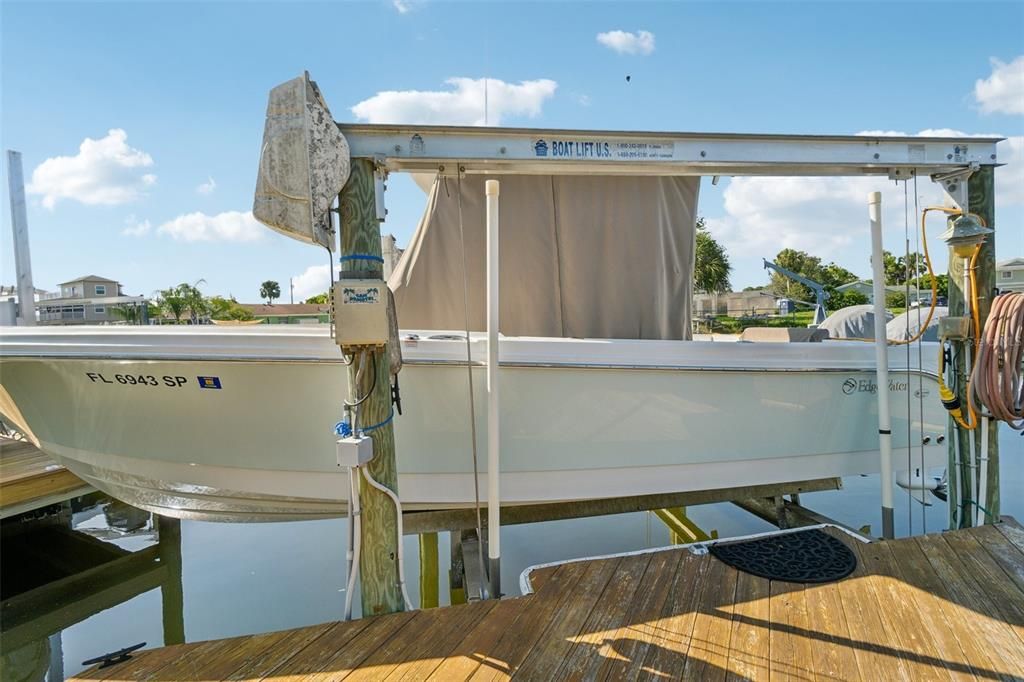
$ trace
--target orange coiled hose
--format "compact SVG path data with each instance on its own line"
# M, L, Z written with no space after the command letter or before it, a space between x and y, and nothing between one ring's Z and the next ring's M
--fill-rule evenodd
M994 299L984 333L978 348L970 381L971 388L968 392L968 401L972 408L975 397L987 408L994 418L1006 422L1011 428L1024 431L1024 293L1016 292L999 295Z

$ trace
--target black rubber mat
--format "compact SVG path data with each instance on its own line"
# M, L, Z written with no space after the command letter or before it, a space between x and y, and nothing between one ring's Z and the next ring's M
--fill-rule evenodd
M812 529L731 543L721 543L710 545L709 550L715 557L738 570L769 579L799 583L823 583L842 579L854 571L858 562L854 553L839 540L817 529Z

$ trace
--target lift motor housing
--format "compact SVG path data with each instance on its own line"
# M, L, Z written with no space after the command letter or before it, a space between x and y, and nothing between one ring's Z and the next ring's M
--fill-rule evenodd
M334 284L331 300L335 340L345 354L351 354L363 350L371 350L385 347L388 341L389 331L387 308L389 299L387 285L383 280L369 279L343 279Z

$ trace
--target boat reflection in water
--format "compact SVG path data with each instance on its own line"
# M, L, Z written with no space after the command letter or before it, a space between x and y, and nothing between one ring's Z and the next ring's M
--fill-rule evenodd
M157 588L162 600L163 644L184 643L183 596L181 578L181 537L179 520L159 517L99 494L92 494L50 509L51 513L14 518L3 522L2 583L0 633L3 651L0 664L3 680L64 680L62 631L99 613ZM67 661L77 670L81 661Z

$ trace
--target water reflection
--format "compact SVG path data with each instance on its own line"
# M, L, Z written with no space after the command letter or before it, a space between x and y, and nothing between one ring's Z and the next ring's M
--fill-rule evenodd
M4 680L61 680L66 672L77 672L82 665L71 662L72 670L66 671L62 633L106 610L114 608L145 593L158 589L160 596L164 644L185 642L183 603L180 521L162 518L99 495L92 495L63 504L50 513L3 523L3 541L0 616L3 650L0 666Z

